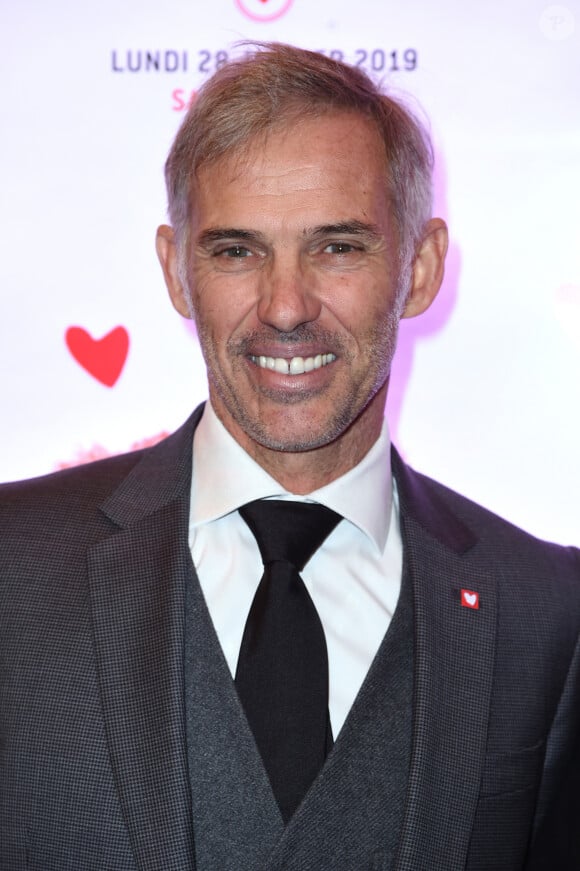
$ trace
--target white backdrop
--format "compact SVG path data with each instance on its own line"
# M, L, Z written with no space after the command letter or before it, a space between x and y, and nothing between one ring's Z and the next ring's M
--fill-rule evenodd
M175 429L206 394L204 370L193 328L174 313L166 295L153 247L155 227L166 218L162 165L188 98L238 39L277 40L344 55L396 90L411 93L430 120L437 151L437 209L450 223L452 246L447 277L441 296L426 317L403 324L388 411L393 438L412 464L541 536L565 543L580 541L579 385L580 353L580 10L578 0L557 6L537 0L491 0L486 4L467 4L462 0L232 0L107 0L89 3L2 0L0 30L0 59L3 87L1 285L2 442L0 480L29 477L93 457L121 451Z

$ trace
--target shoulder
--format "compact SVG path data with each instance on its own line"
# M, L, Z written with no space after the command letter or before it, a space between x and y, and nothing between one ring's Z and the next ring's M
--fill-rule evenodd
M503 574L532 577L542 575L548 578L556 572L574 579L580 592L580 550L572 546L564 546L540 539L472 500L406 465L395 452L393 459L393 469L398 485L402 515L413 522L417 522L430 534L444 543L471 553L473 557L494 565Z
M142 459L143 450L132 453L113 457L31 479L7 483L0 485L0 534L7 535L11 533L33 537L37 534L44 537L49 534L51 529L72 529L86 525L88 515L96 513L98 507Z
M35 478L0 485L0 533L22 530L32 535L36 525L48 529L67 529L87 523L87 517L95 514L118 491L124 494L125 503L136 503L140 501L149 506L164 500L178 486L175 482L186 480L190 472L192 435L203 410L200 406L177 431L152 447L116 456Z

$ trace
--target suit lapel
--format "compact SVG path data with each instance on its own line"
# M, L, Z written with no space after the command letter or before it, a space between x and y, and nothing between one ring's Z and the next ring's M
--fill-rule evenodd
M184 705L184 633L185 591L192 572L187 533L188 528L191 446L196 416L174 436L144 454L142 460L102 508L118 531L89 550L88 568L96 654L108 746L123 813L140 870L146 871L194 869L194 859L190 796L187 772Z
M477 539L431 488L430 484L405 468L395 455L393 466L400 496L401 520L405 557L413 586L415 621L414 708L413 740L406 811L396 866L397 871L439 868L454 871L464 868L479 793L486 743L494 662L497 605L495 579L486 576L477 557ZM461 589L479 593L479 609L462 606Z

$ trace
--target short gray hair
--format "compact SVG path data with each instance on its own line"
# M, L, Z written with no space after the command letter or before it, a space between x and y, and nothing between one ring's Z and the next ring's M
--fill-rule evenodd
M187 246L194 180L199 169L227 154L242 150L266 131L285 126L299 118L319 116L324 113L343 111L356 112L375 123L384 145L386 161L386 185L399 235L401 269L408 270L426 222L431 217L433 152L429 137L424 127L402 102L382 93L367 75L359 69L314 52L283 44L262 43L253 46L253 51L224 65L202 87L179 129L169 154L165 167L169 214L183 265Z

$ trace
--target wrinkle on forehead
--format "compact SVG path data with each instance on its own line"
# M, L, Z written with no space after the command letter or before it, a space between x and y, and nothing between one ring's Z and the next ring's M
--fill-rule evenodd
M374 120L357 111L326 109L322 106L317 108L316 114L310 113L304 114L304 106L298 104L294 110L285 111L283 118L274 122L267 128L210 161L205 162L198 166L192 184L199 181L199 173L203 174L204 170L216 167L227 169L229 176L226 182L233 183L245 174L251 166L256 166L260 156L266 157L271 139L277 140L281 146L290 138L294 137L303 128L316 127L316 122L335 119L345 121L351 120L350 129L356 129L361 139L369 143L369 137L374 138L379 146L385 174L385 183L388 189L390 175L384 143ZM327 139L319 130L316 137L323 141Z
M294 224L294 231L307 236L311 227L357 220L373 225L381 214L392 223L392 204L388 195L383 142L373 122L355 113L330 113L321 117L301 119L292 127L278 126L249 141L242 150L227 154L199 168L191 202L191 225L209 227L222 226L215 209L227 206L230 213L226 219L229 225L256 230L255 217L259 223L274 220L282 225Z

